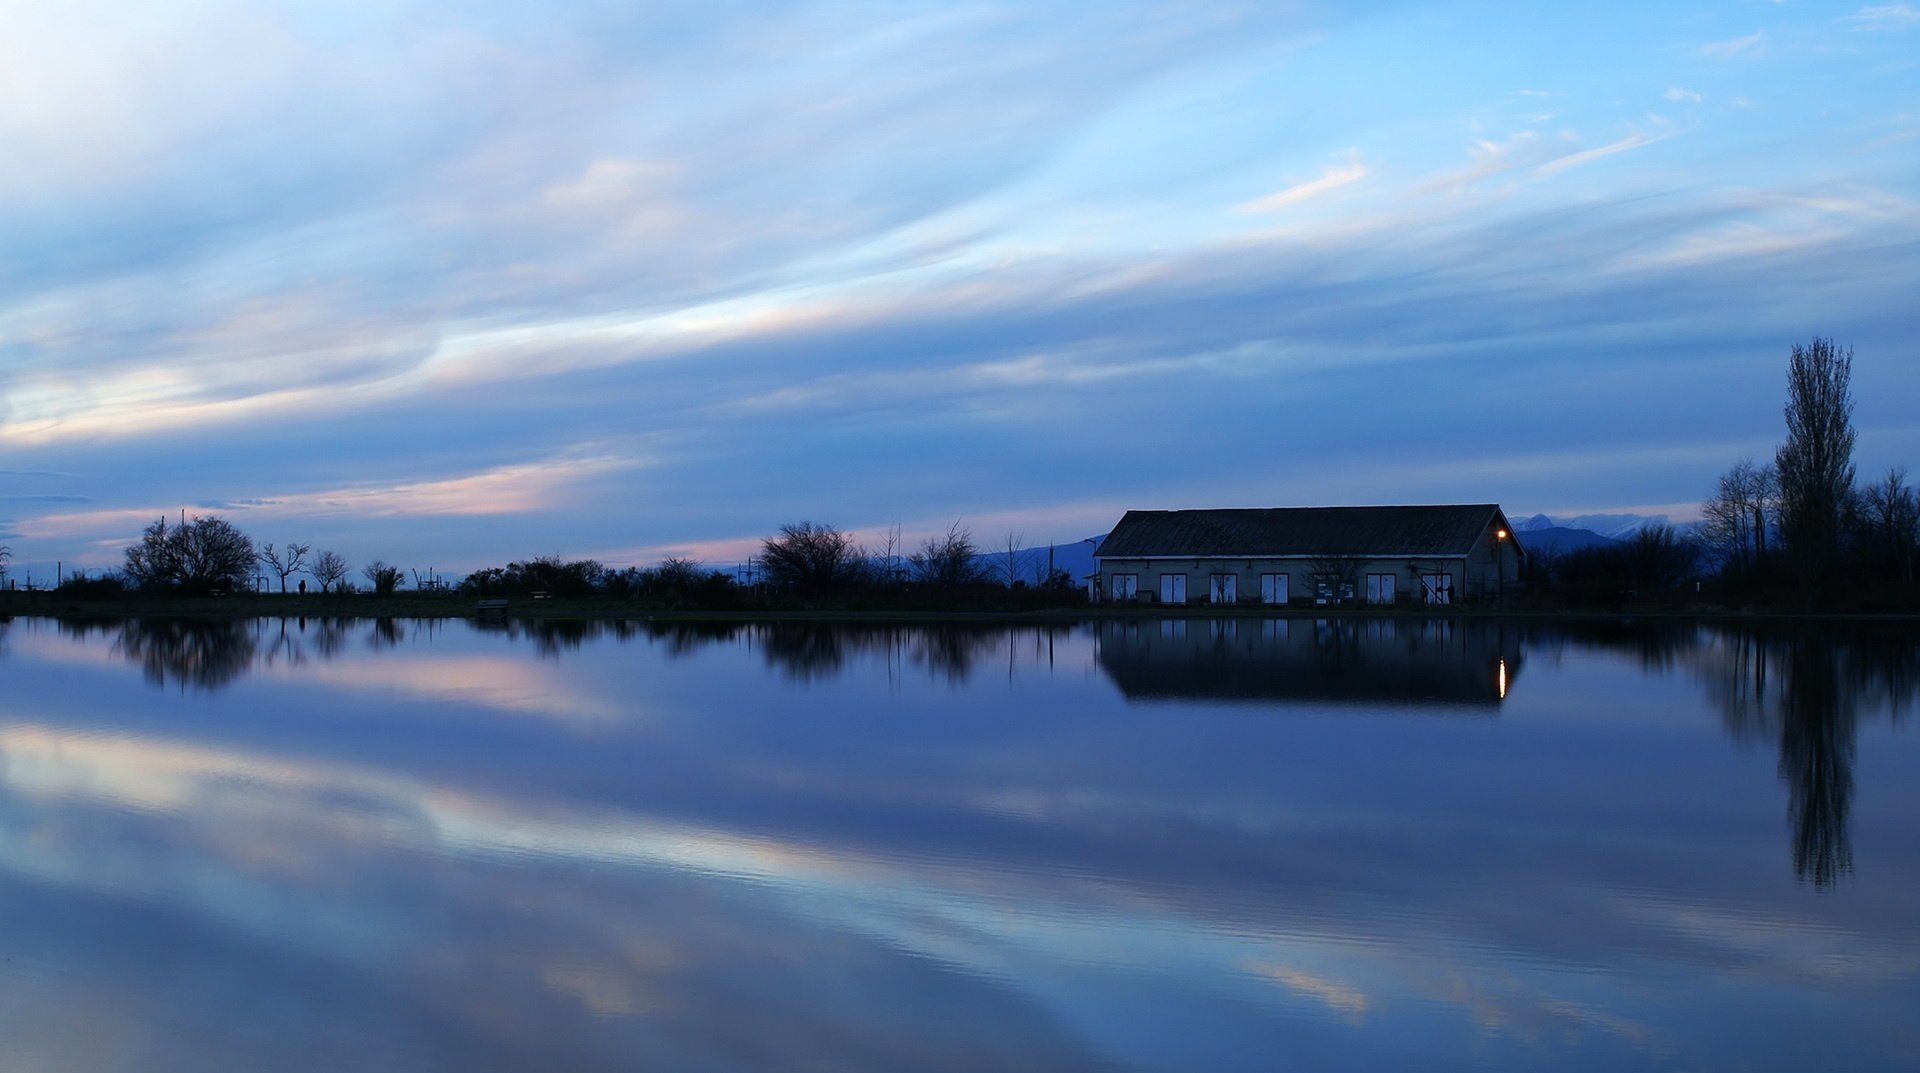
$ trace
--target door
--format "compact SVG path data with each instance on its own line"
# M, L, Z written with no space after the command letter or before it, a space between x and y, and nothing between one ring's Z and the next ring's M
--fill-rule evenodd
M1261 603L1269 605L1285 605L1289 599L1289 575L1269 573L1261 576Z
M1367 603L1390 605L1396 601L1396 577L1392 574L1368 574L1367 579Z
M1186 600L1186 574L1164 574L1161 578L1161 589L1160 598L1162 603L1169 604L1184 604Z
M1215 604L1232 604L1237 602L1237 574L1215 574L1211 576L1210 601Z

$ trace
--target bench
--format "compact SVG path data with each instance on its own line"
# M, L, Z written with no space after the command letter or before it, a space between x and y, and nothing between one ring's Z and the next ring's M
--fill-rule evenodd
M476 614L503 613L508 609L509 601L503 598L483 599L476 602Z

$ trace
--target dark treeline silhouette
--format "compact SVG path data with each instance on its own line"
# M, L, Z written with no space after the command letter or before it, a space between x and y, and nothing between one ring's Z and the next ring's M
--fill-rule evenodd
M1716 568L1704 589L1710 597L1733 606L1906 611L1920 609L1914 566L1920 555L1920 501L1900 466L1863 485L1856 483L1850 380L1853 354L1828 339L1793 346L1787 369L1788 396L1784 411L1787 436L1767 466L1741 459L1720 478L1712 496L1702 505L1701 544Z
M1665 525L1651 525L1620 543L1584 548L1559 555L1535 554L1528 556L1523 584L1537 602L1543 600L1580 608L1619 608L1690 595L1703 560L1698 542Z
M1650 527L1626 542L1558 555L1535 554L1529 558L1529 593L1536 605L1593 608L1649 606L1762 610L1920 612L1920 499L1901 465L1861 484L1855 480L1851 350L1819 337L1791 348L1786 369L1785 437L1769 462L1739 459L1721 476L1701 507L1702 522L1686 534L1664 526Z
M1047 571L1040 560L1014 548L999 554L993 569L959 523L903 555L897 527L879 551L869 552L843 531L811 521L783 526L739 574L710 569L689 558L669 558L652 567L612 567L594 560L542 556L476 570L452 586L430 571L414 570L409 600L458 597L585 601L637 610L738 611L744 610L1011 611L1075 606L1086 602L1081 589L1066 571ZM348 580L350 565L337 553L297 542L259 545L225 519L208 515L173 525L160 518L126 552L126 564L121 571L61 577L54 592L77 601L148 603L176 596L224 595L250 588L292 595L291 577L304 571L319 594L331 597L392 596L407 588L407 570L377 558L362 565L363 591ZM301 580L296 591L306 596L309 582Z

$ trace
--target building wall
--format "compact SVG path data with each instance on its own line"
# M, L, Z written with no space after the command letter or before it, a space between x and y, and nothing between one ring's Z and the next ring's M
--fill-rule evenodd
M1290 604L1312 605L1315 601L1315 569L1311 560L1289 559L1240 559L1135 560L1101 560L1100 589L1103 601L1113 599L1115 574L1136 574L1140 603L1160 603L1163 577L1174 573L1186 577L1186 604L1208 603L1214 574L1232 574L1236 579L1237 603L1255 605L1262 603L1262 574L1283 574L1288 577L1287 590ZM1366 602L1368 574L1386 574L1395 577L1394 589L1400 602L1415 601L1423 589L1418 575L1404 558L1389 560L1364 560L1354 572L1355 602ZM1458 558L1450 560L1419 560L1419 572L1451 575L1451 586L1458 600L1469 572Z
M1316 601L1315 560L1302 558L1242 558L1149 559L1099 559L1099 598L1105 603L1115 599L1114 575L1135 574L1139 604L1160 603L1163 576L1177 574L1186 577L1186 604L1208 604L1214 574L1232 574L1236 577L1237 604L1258 605L1262 602L1262 574L1287 574L1289 605L1313 605ZM1502 540L1491 526L1467 557L1415 558L1402 557L1362 560L1353 571L1355 604L1368 604L1368 575L1392 575L1397 604L1422 603L1424 588L1420 574L1450 574L1453 603L1485 603L1518 591L1520 579L1519 557L1510 535Z

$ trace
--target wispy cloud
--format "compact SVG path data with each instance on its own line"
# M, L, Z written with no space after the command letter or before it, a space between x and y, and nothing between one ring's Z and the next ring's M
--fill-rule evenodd
M1920 26L1920 9L1909 3L1899 3L1864 7L1845 17L1845 21L1857 30L1873 32L1902 32Z
M1347 162L1327 166L1317 178L1295 184L1245 203L1240 209L1247 212L1274 212L1360 181L1370 175L1370 168L1355 154L1350 154Z
M501 466L464 476L385 485L340 488L282 496L233 505L237 512L308 518L337 514L374 518L411 515L478 516L510 514L567 506L574 486L593 477L633 469L650 463L645 456L625 455L583 455Z
M1674 129L1669 125L1657 125L1654 133L1636 130L1608 144L1559 156L1540 165L1536 170L1539 175L1548 176L1598 160L1621 153L1651 145L1672 135Z
M1720 59L1758 55L1762 50L1765 36L1764 31L1756 31L1747 35L1702 45L1698 49L1699 54L1707 58Z
M249 519L309 519L340 515L371 519L412 516L483 517L554 509L569 505L580 484L602 476L623 472L651 464L649 456L631 451L615 454L578 454L500 466L465 475L385 484L372 484L187 505L157 505L41 515L23 522L24 534L37 538L55 539L104 530L131 533L159 518L172 516L185 506L190 515L224 514L250 525Z

